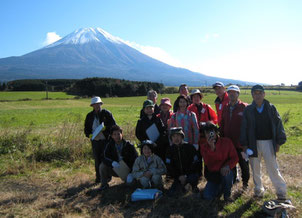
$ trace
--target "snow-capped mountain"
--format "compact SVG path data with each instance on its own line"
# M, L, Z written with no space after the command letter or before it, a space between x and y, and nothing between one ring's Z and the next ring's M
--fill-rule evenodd
M167 85L172 85L177 86L182 83L186 83L191 86L199 86L207 84L211 84L218 80L227 83L233 83L246 84L245 82L211 77L198 73L193 72L186 69L174 67L154 59L142 53L126 44L123 40L108 33L100 28L81 28L68 35L56 42L45 47L22 56L4 58L0 59L0 81L6 81L18 79L78 79L90 77L107 77L116 78L139 81L146 81L161 82Z

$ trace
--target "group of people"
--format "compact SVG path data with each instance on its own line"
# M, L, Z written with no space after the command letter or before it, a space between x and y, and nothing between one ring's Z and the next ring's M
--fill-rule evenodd
M100 97L93 97L91 101L92 111L88 113L85 122L85 135L91 139L93 153L95 161L96 183L101 183L101 191L107 188L112 176L118 176L118 170L123 164L127 165L127 176L122 179L129 184L138 183L144 188L163 188L162 175L173 181L168 193L173 194L179 191L187 191L200 192L197 186L202 175L206 178L207 182L202 194L202 198L211 200L223 195L226 201L230 201L232 184L239 178L236 165L239 164L241 173L243 190L248 189L250 173L249 168L250 163L253 175L254 185L254 193L256 197L263 197L264 189L261 179L261 158L264 158L268 174L275 188L278 199L286 200L286 184L279 170L276 159L276 155L281 145L285 143L286 137L280 116L274 106L265 99L265 91L263 85L254 85L251 90L253 101L250 105L239 100L240 88L236 85L232 85L226 88L222 82L217 82L212 86L217 96L215 103L216 111L208 104L202 102L204 95L199 89L194 89L190 93L186 84L180 85L179 90L180 94L174 103L173 108L169 98L162 98L159 105L157 105L157 94L155 90L150 90L140 112L140 118L137 122L135 133L137 138L140 142L140 157L137 152L134 145L124 139L122 129L116 123L111 113L102 107L103 103Z

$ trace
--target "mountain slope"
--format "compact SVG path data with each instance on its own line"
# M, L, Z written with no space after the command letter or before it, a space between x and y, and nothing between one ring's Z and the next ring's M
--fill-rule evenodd
M77 79L89 77L108 77L132 80L161 82L167 85L178 85L181 83L186 83L191 86L197 86L211 84L218 80L228 83L235 83L246 84L246 82L211 77L184 69L174 67L154 59L129 46L120 39L111 35L100 28L84 28L77 30L58 41L50 45L19 57L0 58L0 80L5 81L18 79L49 78L68 78Z

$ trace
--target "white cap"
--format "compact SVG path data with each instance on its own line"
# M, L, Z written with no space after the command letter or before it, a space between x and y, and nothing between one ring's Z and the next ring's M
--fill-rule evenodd
M240 88L236 85L232 85L228 87L227 92L231 91L235 91L239 93L240 93Z
M90 106L93 106L91 105L99 103L103 104L103 103L100 97L96 96L91 99L91 103Z

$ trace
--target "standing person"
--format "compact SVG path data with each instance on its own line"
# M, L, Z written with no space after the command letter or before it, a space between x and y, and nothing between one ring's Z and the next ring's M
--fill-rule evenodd
M174 180L172 185L169 191L170 194L174 194L177 189L180 188L184 191L189 183L192 188L193 192L200 192L197 186L199 178L201 174L201 167L200 156L192 144L190 144L184 141L185 134L182 130L182 127L175 127L170 129L170 138L172 142L172 146L169 146L166 157L166 165L170 174Z
M286 137L281 118L275 106L265 99L265 93L263 85L256 85L252 87L251 92L253 99L252 104L248 105L244 111L241 129L240 141L243 146L245 151L248 148L252 150L253 154L250 159L251 168L252 168L254 184L255 184L254 193L256 197L263 197L264 189L261 179L261 158L263 158L265 162L267 171L272 182L275 188L278 199L282 200L286 199L287 190L285 181L280 173L276 158L276 154L279 150L281 145L286 142Z
M85 121L85 125L84 132L86 136L86 137L91 139L93 154L95 161L95 167L96 177L95 181L96 183L100 183L101 179L100 181L99 167L102 162L103 158L103 153L105 146L108 141L109 136L109 132L112 126L116 124L114 119L110 111L103 109L102 108L103 103L100 97L96 96L91 99L91 103L90 106L93 107L93 111L89 112L86 117ZM92 135L95 131L100 125L104 125L100 133L93 139L92 140Z
M171 117L173 114L174 113L170 110L172 106L169 98L162 98L161 100L161 104L159 105L160 109L160 113L156 115L158 116L156 117L159 117L163 123L166 130L167 130L168 125L168 121Z
M123 137L122 129L118 125L113 125L110 131L110 135L111 139L106 145L104 152L104 159L100 166L101 186L101 190L107 189L109 187L108 182L112 176L118 177L118 175L114 172L113 168L120 168L120 161L124 161L129 168L131 173L133 165L135 161L138 156L137 152L133 144L130 143L130 141L126 141ZM131 183L133 179L131 174L128 173L127 182Z
M188 101L190 106L191 103L191 100L189 96L188 97L189 92L188 87L186 84L181 84L179 87L179 95L181 96L185 96L185 97ZM175 114L178 110L178 106L179 106L177 99L176 100L174 103L173 107L173 111Z
M214 124L210 122L207 122L204 127L203 130L207 140L207 142L201 146L201 154L204 160L205 170L205 178L207 179L207 183L203 192L203 198L209 200L213 199L220 196L220 194L224 194L224 201L229 201L230 200L232 184L233 184L233 169L236 165L238 161L238 157L235 148L230 139L218 136L218 127Z
M215 124L217 124L218 121L216 113L209 104L207 104L201 101L203 99L203 95L200 91L199 89L195 89L190 93L190 97L192 101L192 103L193 104L189 105L188 110L195 113L197 117L198 122L204 122L211 121Z
M228 94L225 90L224 84L221 82L216 82L216 83L212 85L213 89L214 89L217 96L214 103L215 103L217 113L218 117L218 124L220 127L221 123L223 107L224 108L226 104L227 105L229 101Z
M157 92L154 90L149 90L147 94L147 100L151 100L153 102L154 106L154 111L155 115L159 114L160 112L160 108L157 104L157 100L158 96ZM140 114L140 118L142 118L144 114L144 110L143 112L144 109L141 109Z
M168 129L170 129L173 127L182 127L182 128L184 132L184 141L188 142L189 144L193 144L197 151L198 150L199 132L199 127L195 112L188 111L187 108L189 106L189 102L185 96L182 95L178 97L176 101L178 102L178 111L172 115L171 119L169 121L168 125Z
M243 116L243 112L247 105L247 103L242 102L239 98L240 90L239 86L233 85L228 87L227 91L229 99L229 103L224 107L222 115L221 125L220 128L222 137L227 137L231 139L236 149L239 160L239 164L241 169L243 186L243 190L247 190L250 175L249 168L249 161L244 159L242 155L243 149L242 145L240 143L240 131L241 123ZM237 175L237 170L234 170L234 179Z
M166 143L165 137L166 139L166 132L164 128L164 126L160 118L157 117L154 112L154 105L153 101L149 100L145 100L143 104L143 109L144 113L141 119L138 120L136 127L136 136L140 141L141 142L145 140L150 140L154 142L155 144L154 153L158 155L159 157L164 158L166 152L165 148L166 148L165 142ZM151 129L154 124L156 129L159 134L159 135L156 139L152 139L152 134L146 132L148 131L151 126Z
M155 154L154 153L154 144L151 140L146 140L141 143L141 154L135 161L133 168L132 174L134 178L138 180L143 187L144 188L149 188L153 187L161 189L163 187L162 180L162 175L166 173L166 167L162 159Z

